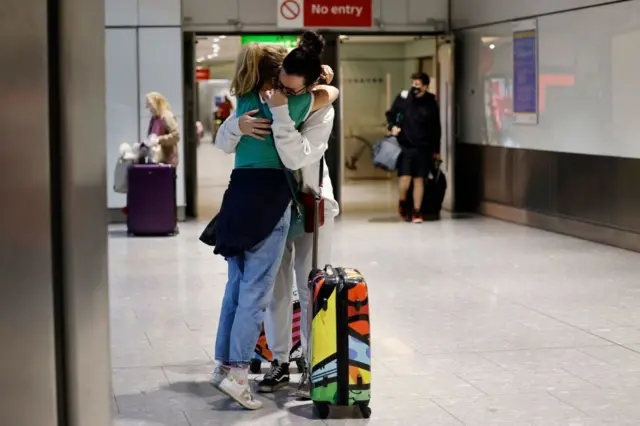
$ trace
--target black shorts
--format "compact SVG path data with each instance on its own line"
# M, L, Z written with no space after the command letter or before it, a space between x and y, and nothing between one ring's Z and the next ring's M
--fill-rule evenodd
M428 177L432 160L431 156L426 150L416 149L411 149L403 148L402 152L398 161L398 176L410 176L416 178L424 178Z

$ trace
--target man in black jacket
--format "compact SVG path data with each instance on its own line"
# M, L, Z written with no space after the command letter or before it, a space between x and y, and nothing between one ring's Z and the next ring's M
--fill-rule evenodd
M413 223L420 223L424 220L420 212L424 193L425 181L434 164L440 157L441 128L439 106L434 95L428 92L430 77L424 73L416 73L411 76L412 80L412 89L408 92L403 92L396 97L390 110L386 113L389 131L397 137L402 149L402 153L398 162L399 188L400 197L399 202L399 214L407 221L411 216ZM413 211L411 215L406 211L405 204L407 193L413 181Z

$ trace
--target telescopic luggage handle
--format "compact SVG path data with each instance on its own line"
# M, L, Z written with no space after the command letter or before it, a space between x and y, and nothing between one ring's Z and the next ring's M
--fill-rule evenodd
M313 234L312 257L312 269L315 270L318 268L318 256L319 234L319 208L321 203L322 197L322 186L324 170L324 156L320 159L319 172L319 187L318 191L314 195L314 223Z

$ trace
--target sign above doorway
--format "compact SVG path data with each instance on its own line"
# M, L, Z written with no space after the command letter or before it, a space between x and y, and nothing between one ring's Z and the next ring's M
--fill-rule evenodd
M298 40L298 36L294 35L242 35L241 38L241 45L244 45L248 43L256 43L277 44L282 45L288 48L295 48L297 44Z
M314 28L369 28L373 26L373 0L277 0L277 11L278 15L277 24L279 28L293 29Z

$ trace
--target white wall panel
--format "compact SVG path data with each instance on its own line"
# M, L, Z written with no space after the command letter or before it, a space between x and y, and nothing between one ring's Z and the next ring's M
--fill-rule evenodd
M107 27L112 26L136 26L138 23L138 0L105 0L105 24Z
M451 0L452 4L452 19L454 28L460 28L499 22L509 20L572 9L608 3L610 0Z
M431 29L426 25L428 20L437 20L445 22L448 18L448 0L379 0L373 2L374 12L374 17L378 17L386 25L426 24L421 30L425 31ZM406 31L417 31L415 27L403 29ZM394 26L393 31L403 31Z
M260 0L259 8L257 5L255 0L237 0L240 19L243 24L273 24L277 22L277 0Z
M181 0L138 0L139 26L177 26L181 25L182 18L181 13Z
M539 36L540 125L515 125L511 116L513 68L512 24L507 23L463 31L461 39L463 61L459 102L462 108L462 141L541 150L640 158L640 121L635 119L640 103L637 95L640 91L640 80L636 76L640 62L632 49L640 45L640 1L632 1L538 18ZM496 45L494 50L489 49L490 44Z
M193 24L202 24L229 25L229 20L238 20L238 5L237 0L183 0L183 20L186 25ZM261 11L262 9L260 0L254 0L254 7Z
M440 20L446 22L448 18L448 1L438 0L408 0L408 22L413 23L423 23L428 19Z
M142 140L146 135L149 114L145 107L144 97L147 93L155 91L161 93L169 102L172 110L182 126L183 101L182 72L182 33L180 28L168 28L142 28L138 29L139 69L139 91L138 102L141 120L140 136ZM177 171L178 179L178 206L185 206L184 189L184 181L183 140L180 144L180 164Z
M154 91L162 93L169 102L175 114L180 114L183 109L182 80L182 34L180 28L140 28L138 42L139 54L140 94L142 98L146 93ZM140 103L141 113L144 113L144 103L142 99Z
M126 196L113 192L113 172L119 156L119 145L124 142L133 143L138 141L138 118L140 101L138 96L137 73L137 54L136 29L106 29L106 93L107 115L107 143L106 147L107 155L107 179L108 208L118 208L126 205Z
M400 24L407 23L409 18L408 13L407 0L400 0L393 2L385 0L382 0L381 7L381 14L380 18L383 23L388 24Z

